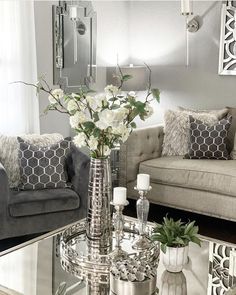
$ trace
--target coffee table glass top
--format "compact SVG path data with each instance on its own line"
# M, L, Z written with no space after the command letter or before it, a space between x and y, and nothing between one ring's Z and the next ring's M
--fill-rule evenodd
M111 294L109 290L109 285L102 285L101 288L94 289L79 278L68 268L62 267L62 263L63 259L60 251L62 234L69 227L66 227L39 237L33 240L7 251L0 253L0 294L27 295L92 295L96 294L106 295ZM166 271L162 263L161 258L157 272L157 294L168 295L223 295L228 289L236 284L236 245L230 244L222 241L214 240L206 237L202 237L202 244L201 248L194 244L190 244L189 255L189 261L182 272L174 274ZM130 242L136 235L126 235L122 243L122 247L128 251L132 251L130 248ZM76 242L75 249L82 249L85 247L84 242L84 234ZM132 218L126 217L126 221L135 224L136 220ZM152 227L151 222L148 226ZM74 260L70 261L73 265ZM84 220L78 223L84 223Z

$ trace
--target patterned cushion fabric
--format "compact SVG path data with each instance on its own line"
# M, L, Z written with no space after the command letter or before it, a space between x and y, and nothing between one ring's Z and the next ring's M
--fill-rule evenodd
M0 161L4 167L8 176L9 188L17 188L20 183L20 168L18 158L18 154L19 144L16 136L12 136L0 135ZM31 144L36 145L40 147L48 146L56 143L63 139L63 135L56 133L51 134L45 134L41 135L37 134L21 135L20 137L25 141Z
M21 178L21 183L19 188L25 190L35 190L49 188L63 188L67 187L65 171L64 167L66 158L70 150L71 146L71 140L67 138L61 141L56 144L46 147L41 148L37 146L27 143L18 136L19 146L19 158Z
M211 113L201 112L199 113L187 111L180 111L166 110L164 117L165 124L164 129L164 139L162 152L162 156L169 156L180 155L184 156L188 152L189 144L189 130L190 126L189 117L191 115L195 118L200 120L209 126L216 124L219 120L218 115Z
M232 120L232 116L228 116L228 117L221 120L216 124L210 127L205 124L199 120L195 119L190 115L190 148L188 154L183 158L190 159L209 159L226 160L230 159L230 157L226 147L226 140L228 133Z

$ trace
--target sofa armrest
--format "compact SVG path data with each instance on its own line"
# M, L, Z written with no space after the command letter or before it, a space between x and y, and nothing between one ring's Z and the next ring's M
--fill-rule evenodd
M126 186L128 182L133 181L136 179L139 169L139 164L144 161L150 159L156 158L161 156L162 148L164 133L162 125L156 125L154 126L137 129L131 134L126 142L121 146L120 153L120 186Z
M1 163L0 164L0 220L1 228L3 228L7 218L8 214L9 193L9 188L8 177L5 169Z

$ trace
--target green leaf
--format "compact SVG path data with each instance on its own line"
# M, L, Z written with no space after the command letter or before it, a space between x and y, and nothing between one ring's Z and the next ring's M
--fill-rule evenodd
M195 222L195 221L188 223L186 229L185 227L184 233L187 234L193 229Z
M111 109L114 110L120 108L120 105L116 104L112 104L114 105L111 105Z
M146 113L145 110L146 104L142 102L138 101L136 103L135 101L135 106L138 111L138 112L143 114Z
M181 245L185 245L185 243L182 238L178 237L177 236L175 240L176 244Z
M124 82L124 81L128 81L128 80L133 78L132 75L126 74L122 76L121 80Z
M194 244L195 243L201 247L201 240L197 237L195 236L191 238L191 240Z
M48 114L48 111L53 110L55 110L55 106L54 108L53 105L48 105L43 112L45 113L43 114Z
M135 122L131 122L130 126L133 128L136 128L137 126Z
M99 128L95 128L93 131L94 138L95 137L99 137L101 133L101 130Z
M118 99L117 97L116 97L112 97L108 100L112 102L119 100Z
M166 244L161 244L161 249L163 253L166 253Z
M86 129L92 130L95 126L95 124L93 122L89 121L88 122L84 122L83 125Z
M156 99L159 104L160 100L160 90L156 88L152 89L151 90L152 94L155 99Z
M97 112L96 111L93 115L94 121L95 122L99 121L99 117Z

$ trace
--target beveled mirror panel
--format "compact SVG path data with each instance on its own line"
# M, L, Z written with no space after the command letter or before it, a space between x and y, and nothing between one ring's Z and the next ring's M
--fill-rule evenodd
M55 85L59 85L67 92L75 91L80 87L96 81L96 26L97 18L90 1L59 1L59 5L53 5L53 72L54 74L53 81Z

